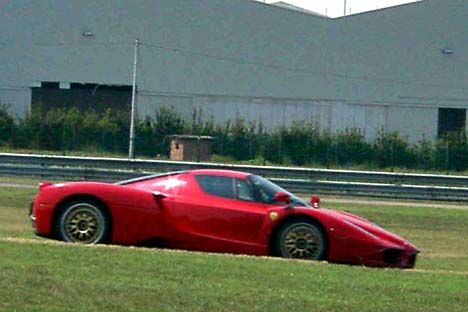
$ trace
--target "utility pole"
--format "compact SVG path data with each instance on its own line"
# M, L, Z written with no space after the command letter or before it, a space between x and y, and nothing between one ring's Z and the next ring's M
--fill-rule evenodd
M135 130L135 117L136 95L136 86L137 70L138 54L139 40L138 37L135 41L134 57L133 68L132 94L131 105L131 113L130 130L129 147L129 151L128 158L130 159L134 159L134 152Z
M344 0L344 16L348 15L346 14L347 12L346 13L347 6L347 2L348 1Z

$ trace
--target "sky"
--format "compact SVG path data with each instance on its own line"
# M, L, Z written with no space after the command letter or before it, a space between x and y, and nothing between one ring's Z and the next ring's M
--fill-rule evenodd
M260 0L262 2L271 3L281 1L289 3L315 12L333 17L343 16L344 10L344 0L264 0L266 1ZM347 14L352 14L398 5L418 1L420 0L346 0Z

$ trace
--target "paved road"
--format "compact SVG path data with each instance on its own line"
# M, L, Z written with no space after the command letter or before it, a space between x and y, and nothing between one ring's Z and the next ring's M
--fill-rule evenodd
M325 206L327 202L328 203L334 203L353 204L357 205L361 204L364 205L387 206L417 207L439 208L444 209L455 209L468 210L468 204L439 203L422 201L418 202L414 201L405 201L397 200L399 201L386 200L374 200L366 198L367 199L349 198L325 197L322 198L322 202Z
M25 188L32 189L37 188L37 185L29 185L14 183L10 183L0 182L0 187L4 187L21 188Z

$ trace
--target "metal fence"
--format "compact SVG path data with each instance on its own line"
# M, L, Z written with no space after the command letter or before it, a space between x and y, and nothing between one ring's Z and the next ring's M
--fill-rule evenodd
M277 167L185 162L150 160L135 160L112 158L33 155L0 153L0 174L35 176L46 178L75 180L82 179L109 181L115 181L154 173L183 170L198 169L224 169L244 171L264 176L293 192L341 195L378 197L408 199L443 200L468 202L468 176L460 176L362 171L318 169L308 168Z

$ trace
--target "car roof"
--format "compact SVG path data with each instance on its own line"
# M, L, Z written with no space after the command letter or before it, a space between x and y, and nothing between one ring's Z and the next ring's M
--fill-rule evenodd
M191 170L190 173L194 175L210 175L221 176L225 176L244 179L251 174L243 172L230 170L214 169L194 169L196 170Z
M157 174L147 175L139 177L121 181L115 183L115 184L120 185L125 185L152 179L165 177L172 176L188 172L189 171L175 171L173 172L161 173Z
M156 178L159 178L173 176L181 174L188 173L195 175L203 175L226 176L236 178L244 179L251 174L243 172L238 171L215 169L196 169L194 170L169 172L160 174L149 175L131 179L117 182L114 184L121 185L126 185L144 181Z

